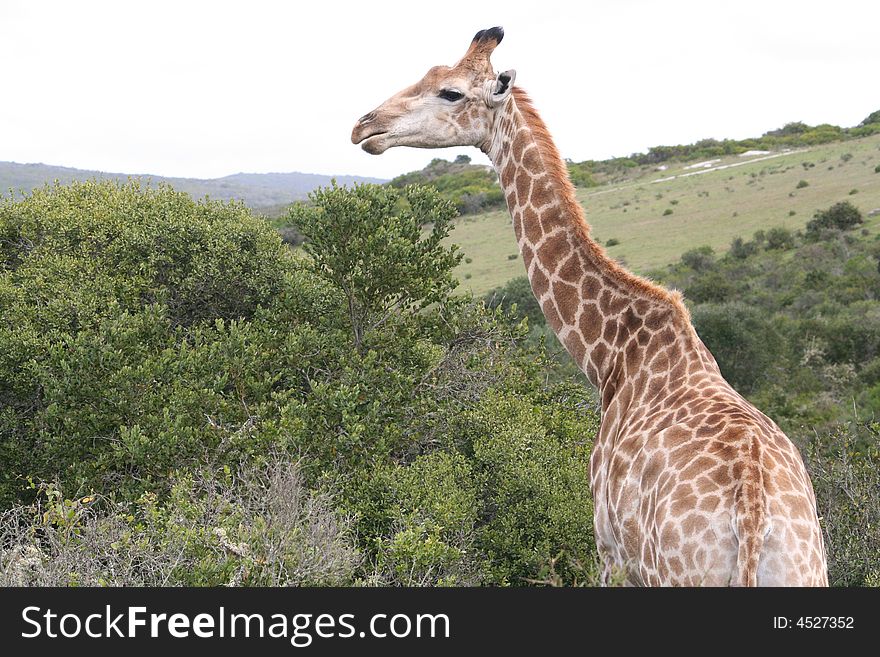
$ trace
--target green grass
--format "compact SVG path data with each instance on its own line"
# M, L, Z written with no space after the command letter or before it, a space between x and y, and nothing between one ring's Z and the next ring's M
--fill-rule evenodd
M733 237L750 238L755 231L779 226L800 230L816 211L842 200L849 200L866 215L866 228L875 233L880 227L880 216L867 218L868 211L880 207L880 173L874 173L880 161L880 134L865 138L813 147L761 161L746 162L737 156L725 158L716 165L738 164L731 168L660 182L651 181L696 171L683 169L690 163L671 164L665 172L649 171L625 185L610 185L578 190L578 198L584 206L595 237L603 244L612 238L620 241L607 252L638 273L646 273L677 260L682 253L699 245L709 245L719 253L726 251ZM525 273L521 258L509 259L518 250L507 210L470 216L459 220L451 237L473 262L463 262L456 271L463 288L481 294ZM807 187L797 188L800 179L809 182ZM674 212L664 217L664 211L672 207ZM805 169L803 162L815 164ZM840 156L852 154L847 161Z

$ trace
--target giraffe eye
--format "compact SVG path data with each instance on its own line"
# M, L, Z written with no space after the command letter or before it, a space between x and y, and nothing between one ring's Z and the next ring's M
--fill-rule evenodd
M456 90L452 89L444 89L439 92L438 96L446 100L453 102L460 100L464 98L464 94Z

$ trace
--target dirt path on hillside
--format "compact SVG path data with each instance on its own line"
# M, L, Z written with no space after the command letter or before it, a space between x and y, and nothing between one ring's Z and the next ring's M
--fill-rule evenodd
M709 168L677 174L653 180L636 182L612 188L589 193L585 196L590 197L595 196L645 184L654 184L666 182L679 178L702 175L709 173L746 165L775 158L802 153L811 151L807 148L801 149L789 150L743 161L720 165Z

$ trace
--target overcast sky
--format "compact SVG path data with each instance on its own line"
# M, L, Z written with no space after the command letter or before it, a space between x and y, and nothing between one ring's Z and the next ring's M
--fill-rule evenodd
M0 0L0 160L44 163L107 171L213 178L238 172L292 171L389 177L424 166L432 157L470 153L475 162L489 162L475 149L422 150L397 148L375 158L349 142L354 120L400 89L418 80L432 65L456 63L478 29L502 24L506 37L492 57L496 70L517 69L517 84L530 92L564 156L577 161L624 155L659 144L688 143L706 137L748 138L794 120L852 126L880 107L880 3L876 0L795 1L781 0L604 0L460 1L327 0L307 2L152 0L141 2Z

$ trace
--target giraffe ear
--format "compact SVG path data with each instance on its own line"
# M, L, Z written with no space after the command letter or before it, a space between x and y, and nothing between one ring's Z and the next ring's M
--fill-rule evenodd
M492 92L488 99L489 105L495 107L502 103L511 93L514 85L516 74L515 70L511 69L498 74L492 85Z

